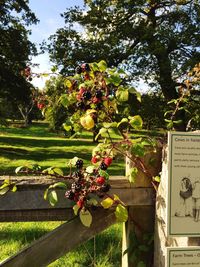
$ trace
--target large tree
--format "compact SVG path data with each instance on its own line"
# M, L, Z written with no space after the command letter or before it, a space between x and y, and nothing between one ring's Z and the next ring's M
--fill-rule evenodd
M82 11L79 7L70 8L63 14L66 24L64 28L58 29L55 35L50 38L52 42L49 48L52 60L61 67L63 73L73 70L74 66L78 62L88 61L89 62L102 59L106 60L110 66L116 66L120 64L129 70L134 77L145 79L153 85L161 89L164 96L167 101L179 97L177 86L179 82L178 78L184 75L188 69L200 61L200 6L199 1L193 0L128 0L124 1L118 0L85 0L86 9ZM184 129L185 125L181 124L179 129ZM177 116L184 117L183 112ZM77 27L78 23L81 27Z
M34 13L29 8L27 0L1 0L0 3L0 97L4 99L9 99L10 103L18 105L26 104L30 102L31 92L31 85L25 78L21 73L30 62L30 56L36 54L36 49L33 43L29 42L28 36L30 32L27 28L31 23L38 23Z

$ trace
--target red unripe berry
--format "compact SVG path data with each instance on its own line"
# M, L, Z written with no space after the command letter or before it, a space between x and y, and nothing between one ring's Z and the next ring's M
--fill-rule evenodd
M111 157L107 157L104 159L104 163L108 166L110 166L112 162L112 158Z
M91 162L94 164L98 162L98 159L94 156L93 158L92 156Z
M78 200L76 204L77 204L79 208L82 208L84 204L84 202L81 198L81 200Z
M39 109L42 109L46 106L42 103L38 103L37 106Z
M83 87L81 87L79 91L79 94L81 95L87 90Z
M103 185L105 182L105 178L102 176L101 176L97 178L96 181L98 184Z

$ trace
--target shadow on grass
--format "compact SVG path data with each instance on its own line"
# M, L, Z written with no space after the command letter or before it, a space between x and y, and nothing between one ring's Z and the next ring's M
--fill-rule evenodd
M0 136L0 143L11 146L11 145L16 146L36 147L43 147L43 148L55 146L57 147L68 146L86 146L84 145L90 146L94 146L95 144L90 140L86 140L60 139L45 139L43 140L31 138L32 139L28 138L23 137L23 138L16 137L12 137Z

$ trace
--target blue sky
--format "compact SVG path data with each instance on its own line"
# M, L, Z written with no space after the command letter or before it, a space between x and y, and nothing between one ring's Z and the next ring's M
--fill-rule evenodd
M56 32L57 29L64 26L64 19L59 15L64 12L67 8L75 6L83 6L83 0L29 0L29 5L31 9L36 15L40 22L36 25L32 25L31 28L32 33L29 38L33 42L37 44L41 43L43 40L47 40L50 35ZM40 64L39 67L36 67L32 70L35 72L48 72L51 68L48 55L47 53L36 57L34 57L32 61L34 63ZM41 89L43 87L45 82L45 78L33 78L33 84Z

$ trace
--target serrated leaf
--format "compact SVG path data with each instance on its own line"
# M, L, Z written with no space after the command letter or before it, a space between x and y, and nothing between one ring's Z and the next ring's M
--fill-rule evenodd
M77 204L73 206L73 210L75 215L77 215L80 208Z
M100 71L104 72L107 68L107 64L106 61L102 60L99 62L98 61L98 66Z
M0 195L2 195L6 194L9 190L9 186L7 186L1 189L0 190Z
M18 174L20 171L21 170L25 167L24 166L20 166L15 169L15 173Z
M129 122L132 127L136 130L141 130L143 125L143 121L140 115L136 115L132 117L130 117L130 121Z
M95 167L91 165L92 166L88 166L86 169L86 172L90 174L92 174L95 168Z
M57 175L63 176L63 171L59 168L54 168L53 171L55 174L59 174Z
M109 198L104 199L101 203L101 205L102 205L104 209L106 209L110 208L113 204L114 203L113 199L112 199L108 197Z
M128 213L127 209L123 206L124 205L118 204L115 211L115 215L117 219L118 222L126 222L128 218Z
M57 194L55 190L52 190L48 195L48 199L50 203L51 206L55 206L58 201Z
M87 210L81 209L80 213L79 214L80 219L83 225L87 227L91 227L90 226L92 222L92 217L91 213Z
M130 169L129 174L129 181L130 183L134 183L138 173L138 169L135 167L134 167Z

